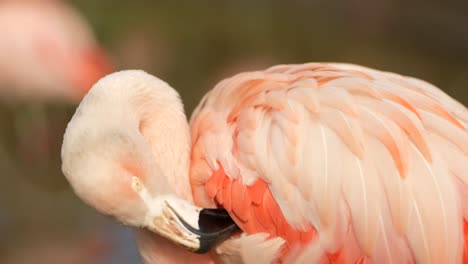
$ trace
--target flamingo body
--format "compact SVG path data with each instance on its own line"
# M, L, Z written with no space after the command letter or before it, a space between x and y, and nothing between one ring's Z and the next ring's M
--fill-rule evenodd
M78 195L101 212L115 216L123 223L149 229L157 234L143 231L139 246L146 263L168 260L181 249L171 243L158 247L164 240L159 235L178 244L185 238L191 242L184 245L193 251L199 249L200 227L202 221L192 213L205 210L191 208L173 194L204 208L224 208L242 231L213 248L211 254L196 260L201 262L256 263L468 263L467 251L468 113L466 108L434 86L417 79L348 64L310 63L298 65L280 65L261 71L242 73L221 82L204 97L192 116L189 129L178 94L165 83L141 71L124 71L107 76L98 82L84 99L68 127L62 149L63 171ZM171 224L177 235L164 233L168 226L160 224L160 218ZM189 223L190 231L181 226L180 222ZM170 211L164 211L164 205L169 205ZM164 217L175 211L171 218Z
M221 82L205 96L191 120L192 150L191 172L190 176L195 202L204 207L224 207L244 232L251 234L262 232L269 234L270 238L281 237L286 242L280 255L285 256L296 248L318 248L307 258L341 263L374 262L456 263L461 261L466 246L467 226L466 196L468 175L468 135L466 130L468 115L466 108L428 83L412 78L352 65L336 64L279 65L261 72L243 73Z

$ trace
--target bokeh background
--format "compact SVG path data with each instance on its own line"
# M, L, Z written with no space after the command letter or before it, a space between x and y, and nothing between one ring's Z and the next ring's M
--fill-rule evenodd
M362 0L334 1L325 0L257 1L240 0L196 1L158 1L76 0L62 2L70 6L88 22L97 42L111 62L113 70L134 68L143 69L167 81L181 93L187 113L191 112L204 93L222 79L240 71L262 69L274 64L321 61L348 62L418 77L433 83L464 104L468 106L468 1L389 0L385 1ZM3 76L0 72L0 263L140 263L131 231L94 212L75 197L60 171L60 148L63 132L79 100L33 100L18 100L7 90L16 91L15 84L2 84ZM0 66L21 63L13 56L0 58ZM54 1L0 0L0 12L4 2L28 2L54 3ZM23 32L22 23L9 25L14 31ZM2 51L1 43L9 37L0 31L0 56ZM47 56L42 67L47 67ZM31 78L28 74L23 74L25 79ZM53 49L46 55L53 56Z

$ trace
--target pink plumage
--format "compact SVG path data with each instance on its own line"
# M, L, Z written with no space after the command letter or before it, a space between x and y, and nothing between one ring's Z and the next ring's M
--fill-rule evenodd
M462 211L466 198L457 190L466 188L468 143L466 127L468 113L462 105L440 92L436 87L416 79L351 65L331 64L280 65L260 72L241 73L220 83L204 97L204 104L198 107L191 121L192 147L191 178L195 201L204 207L223 206L230 195L228 211L239 226L248 233L266 232L272 237L279 236L286 240L286 248L291 249L297 246L307 248L309 244L320 244L321 251L313 252L334 260L337 254L345 263L355 263L361 258L378 263L388 262L455 263L462 259L463 225L468 216ZM347 239L350 235L358 245L357 252L350 252ZM226 180L213 180L220 177L228 180L234 185L241 183L243 187L222 188ZM299 236L313 232L314 236L304 240ZM261 195L264 199L253 199L254 195Z
M178 239L162 233L156 221L146 223L148 219L159 219L159 211L152 209L166 191L161 190L167 181L173 193L204 208L224 208L243 232L212 248L211 255L217 261L231 263L411 263L468 263L467 250L468 112L465 107L429 83L413 78L354 65L329 63L310 63L297 65L280 65L261 71L242 73L221 82L204 97L191 118L189 131L178 96L169 86L153 76L137 71L126 71L110 75L97 83L84 100L68 127L62 150L63 169L65 174L79 196L102 212L112 214L124 223L145 227L171 240ZM148 264L160 258L168 259L180 249L160 250L147 233L140 250ZM137 173L122 170L122 155L132 158L125 160L140 168ZM127 183L131 177L138 183L136 189ZM112 190L101 184L114 181ZM92 146L102 138L99 150ZM174 203L170 198L164 198L167 204ZM141 193L141 185L150 191ZM142 200L135 199L135 190ZM115 189L122 194L116 198Z

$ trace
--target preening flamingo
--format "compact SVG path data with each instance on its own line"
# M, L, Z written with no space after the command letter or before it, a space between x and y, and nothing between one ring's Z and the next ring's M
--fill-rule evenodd
M98 45L88 24L78 12L71 7L60 1L50 1L30 0L24 1L6 0L0 2L0 30L1 34L0 49L0 94L2 98L26 100L30 101L49 100L65 100L75 102L79 102L90 87L99 79L110 72L110 63L104 52Z
M295 65L280 65L261 71L242 73L221 82L203 98L188 125L178 93L164 82L142 71L131 70L114 73L96 83L79 106L65 133L62 149L62 170L78 196L104 214L112 215L125 224L140 227L138 237L141 254L147 263L176 263L191 257L200 262L215 261L237 263L468 263L468 112L466 108L434 86L419 79L348 64L311 63ZM204 252L211 249L211 255L194 255L188 251ZM230 219L234 221L241 230L239 235ZM224 208L230 218L221 210L201 208Z

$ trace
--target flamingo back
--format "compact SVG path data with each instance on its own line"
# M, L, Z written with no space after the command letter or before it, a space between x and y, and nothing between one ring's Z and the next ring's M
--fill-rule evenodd
M320 262L353 263L468 263L467 249L468 231L468 113L467 108L432 85L419 79L348 64L324 63L310 63L295 65L278 65L263 71L242 73L221 82L204 97L192 116L191 125L192 147L190 177L194 198L199 205L209 207L224 207L246 234L267 233L270 238L281 237L287 242L278 255L280 260L305 259Z

